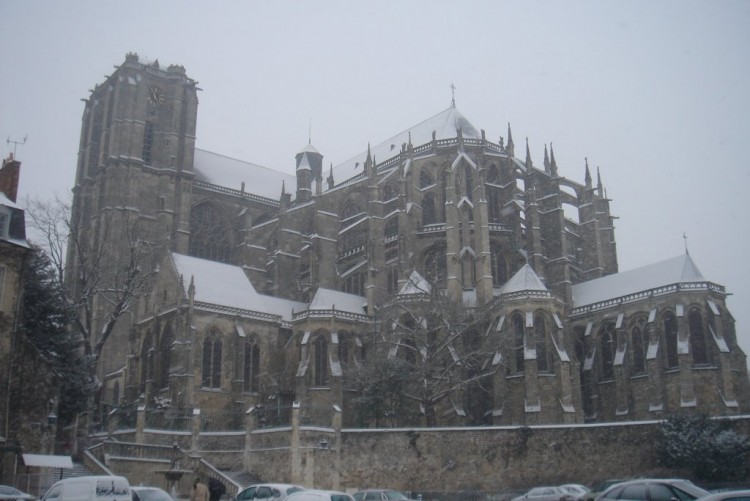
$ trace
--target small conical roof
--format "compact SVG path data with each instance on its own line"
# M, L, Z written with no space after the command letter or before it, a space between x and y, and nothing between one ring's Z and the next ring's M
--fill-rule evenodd
M431 286L428 281L424 278L415 270L410 274L408 281L404 285L399 292L400 295L415 294L429 294L431 290Z
M500 294L505 294L524 291L534 291L532 290L549 291L542 282L529 264L525 264L508 282L506 282L500 290Z

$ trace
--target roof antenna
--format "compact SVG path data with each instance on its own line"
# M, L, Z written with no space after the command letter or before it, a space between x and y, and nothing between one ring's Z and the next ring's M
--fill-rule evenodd
M687 237L684 231L682 237L684 239L685 251L686 255L689 255L689 252L687 244Z
M17 145L25 145L26 142L28 138L28 135L25 135L22 141L12 140L8 137L6 143L7 144L14 144L13 154L13 158L17 157L16 156Z
M452 81L450 86L452 95L451 106L451 108L455 108L455 90L456 88Z

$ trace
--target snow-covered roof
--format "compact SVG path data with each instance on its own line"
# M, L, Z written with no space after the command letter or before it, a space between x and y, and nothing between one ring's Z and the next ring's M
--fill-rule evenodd
M334 309L351 313L361 314L365 314L366 300L364 297L324 288L319 288L309 306L309 310L329 310Z
M14 209L23 210L22 207L17 204L8 198L4 192L0 191L0 205L1 205Z
M399 295L420 294L429 294L431 290L431 286L428 281L421 276L415 269L409 277L408 281L403 286L399 292Z
M187 291L192 278L195 288L195 300L200 302L254 311L265 312L269 309L262 296L256 291L241 267L179 254L173 252L171 256L178 274L183 275L183 285Z
M310 152L318 154L320 154L318 150L310 143L307 143L299 152L299 153L303 153Z
M296 176L258 165L204 150L195 148L194 169L197 180L240 191L245 182L245 192L276 200L280 198L283 182L290 186L296 186Z
M403 143L408 143L411 137L411 143L415 147L428 143L432 140L433 130L437 140L454 138L458 136L457 129L461 129L464 138L481 139L481 133L454 107L450 107L434 116L370 148L371 155L379 164L399 154ZM336 183L340 183L363 172L365 161L367 157L367 150L358 155L334 167L333 173Z
M529 264L525 264L519 271L514 274L512 278L505 283L499 290L499 294L505 294L524 291L549 291L541 281Z
M604 301L672 284L695 282L705 282L705 279L689 255L686 253L680 256L631 270L599 278L572 286L573 307L579 307Z
M298 312L305 310L307 308L307 304L282 298L265 295L261 295L264 303L267 307L266 312L271 314L278 315L285 321L292 321L292 314Z

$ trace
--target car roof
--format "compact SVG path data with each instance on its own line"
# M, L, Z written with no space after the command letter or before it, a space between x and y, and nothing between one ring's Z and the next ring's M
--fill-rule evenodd
M732 490L713 493L703 497L697 499L696 501L719 501L730 498L737 497L750 497L750 489L742 489L740 490Z
M264 486L283 489L292 487L296 487L304 489L304 487L295 484L275 483L255 483L257 484L252 484L245 487L240 490L244 490L251 487L259 487Z

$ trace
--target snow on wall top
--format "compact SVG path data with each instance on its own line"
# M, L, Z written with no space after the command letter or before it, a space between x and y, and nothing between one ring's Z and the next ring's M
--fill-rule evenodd
M458 137L457 128L461 129L464 138L481 139L481 133L454 107L450 107L442 112L370 148L371 155L376 162L381 163L399 154L403 143L408 143L411 135L411 143L415 147L431 142L433 130L437 140L453 138ZM367 157L367 150L358 155L334 167L333 172L335 183L340 183L363 172L365 161Z
M194 156L194 169L197 180L240 191L244 181L246 192L276 200L280 198L283 182L289 187L296 187L296 176L258 165L196 148Z
M631 270L610 275L572 286L573 307L580 307L671 284L693 282L702 282L706 281L688 253L680 256Z
M324 288L319 288L309 306L309 310L329 310L334 309L351 313L362 314L366 314L366 300L364 297Z
M248 310L264 312L269 309L265 303L264 299L254 288L241 267L179 254L173 252L171 256L178 274L182 275L184 287L188 288L192 277L195 287L195 301Z
M504 294L523 291L537 290L546 291L548 290L531 267L529 264L525 264L519 271L515 273L511 279L503 285L499 291L499 294Z

